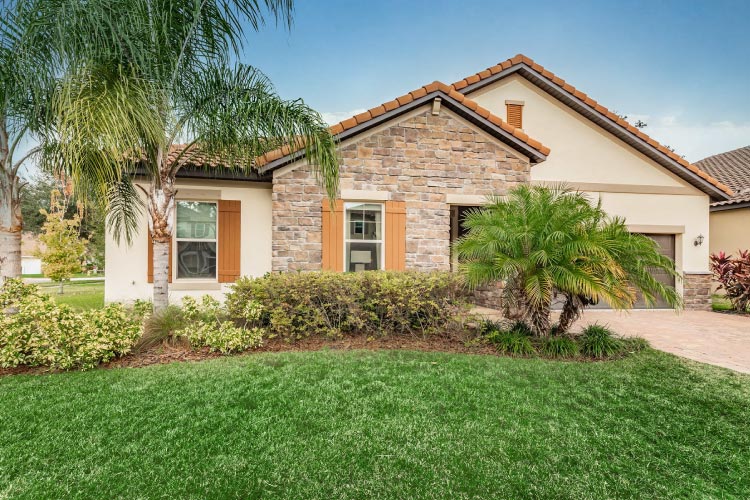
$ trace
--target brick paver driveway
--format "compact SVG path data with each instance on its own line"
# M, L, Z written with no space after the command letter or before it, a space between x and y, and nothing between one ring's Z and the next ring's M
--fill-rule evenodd
M648 340L654 348L690 359L723 367L745 373L750 373L750 317L704 311L684 311L678 314L667 310L636 310L626 313L604 310L591 310L586 312L574 328L576 329L590 323L597 322L608 325L617 333L640 336Z
M634 310L626 313L607 310L588 310L573 328L573 332L588 324L596 322L607 325L619 334L640 336L648 340L654 348L690 359L723 367L745 373L750 373L750 317L703 311L684 311L678 314L668 310ZM489 309L477 308L477 313L497 318L499 312Z

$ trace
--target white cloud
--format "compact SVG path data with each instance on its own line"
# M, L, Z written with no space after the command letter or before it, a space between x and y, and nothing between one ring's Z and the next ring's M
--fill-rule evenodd
M328 125L333 125L352 117L365 111L365 109L357 109L350 111L326 112L321 112L321 115Z
M677 154L683 155L687 160L694 162L709 156L750 145L750 122L739 123L728 121L709 123L683 121L679 116L669 115L661 116L639 115L633 114L628 116L628 120L632 123L639 119L649 124L643 131L661 143L673 147Z

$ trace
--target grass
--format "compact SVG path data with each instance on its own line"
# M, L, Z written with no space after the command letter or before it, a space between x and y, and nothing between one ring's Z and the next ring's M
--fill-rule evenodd
M581 363L403 351L332 351L260 354L222 358L205 362L39 376L0 377L0 498L100 498L104 491L109 498L396 498L747 498L750 493L750 432L750 377L649 350L616 362Z
M729 299L722 295L714 294L712 297L712 309L715 311L729 311L733 310L731 302Z
M53 296L56 302L67 304L79 310L88 309L102 308L104 304L104 282L100 280L93 280L89 281L73 281L65 284L63 295L58 294L59 287L59 283L41 283L37 285L42 291Z

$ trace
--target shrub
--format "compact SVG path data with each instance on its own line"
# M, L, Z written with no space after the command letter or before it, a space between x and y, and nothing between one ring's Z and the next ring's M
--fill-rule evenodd
M750 250L740 250L736 258L722 252L710 255L710 267L713 274L714 278L719 284L718 290L724 290L727 297L730 301L734 310L741 312L750 312Z
M227 312L218 301L210 296L205 295L200 304L192 297L183 297L182 321L183 327L174 333L178 336L185 336L193 345L208 347L210 351L225 354L241 351L261 346L264 330L253 324L260 320L263 310L259 303L250 301L244 305L243 313L246 317L243 326L239 326L229 320Z
M464 309L466 293L459 276L445 272L432 273L371 271L354 273L309 272L305 273L278 273L255 279L240 278L227 296L227 307L232 318L245 320L247 303L257 301L263 308L260 323L272 335L294 340L313 335L338 337L345 334L362 333L373 335L402 334L425 334L448 328L455 317Z
M585 307L602 301L617 309L630 309L640 295L650 305L661 296L669 305L680 306L681 300L675 289L654 279L649 271L658 270L676 278L674 262L660 253L655 242L646 236L630 232L623 218L609 216L584 194L567 188L523 185L510 190L505 197L491 197L486 205L467 214L463 224L468 232L456 241L454 250L468 283L473 287L503 281L503 306L508 312L518 309L537 337L546 337L550 332L552 304L556 296L564 300L557 327L558 333L565 333L581 314Z
M175 333L185 327L185 319L181 308L175 305L170 305L164 309L147 314L143 321L143 328L141 337L135 345L135 351L141 351L147 349L165 341L176 341L180 338Z
M533 355L536 351L529 336L523 333L514 330L512 331L496 331L492 332L487 336L487 340L496 347L499 352L512 355L525 356Z
M588 356L600 359L614 356L622 352L624 346L621 340L614 338L613 334L607 327L596 324L588 326L584 329L580 338L580 344L582 353Z
M140 333L140 325L124 307L118 304L110 304L101 309L78 312L66 305L59 305L49 296L40 292L36 286L23 284L20 280L7 280L0 290L0 309L5 312L0 314L0 363L1 367L12 367L21 365L46 366L57 369L88 369L129 352Z
M510 331L511 331L528 336L532 336L533 332L531 328L524 321L518 320L511 325Z
M579 346L572 338L565 336L551 336L544 339L541 343L540 348L540 352L546 356L558 358L572 358L579 354Z

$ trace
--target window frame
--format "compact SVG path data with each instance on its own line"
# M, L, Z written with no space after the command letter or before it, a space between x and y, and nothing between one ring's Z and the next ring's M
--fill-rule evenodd
M364 200L354 200L352 201L344 201L343 206L343 215L342 219L343 229L343 247L342 251L343 261L343 268L344 272L357 272L355 271L349 271L347 264L348 257L347 250L347 243L358 242L380 243L381 247L378 269L378 271L385 270L386 240L386 211L384 201ZM378 240L353 240L348 238L348 210L354 206L364 204L379 205L381 214L381 238Z
M219 275L219 213L219 200L190 199L175 199L174 212L173 249L173 260L174 264L172 272L173 281L188 282L218 283ZM177 204L181 202L213 204L216 208L216 223L215 239L177 238L177 231L178 220L177 213ZM179 257L179 242L211 242L215 243L216 253L216 269L214 277L178 277Z

